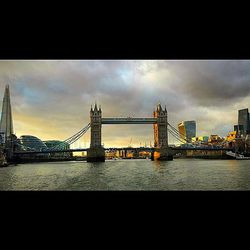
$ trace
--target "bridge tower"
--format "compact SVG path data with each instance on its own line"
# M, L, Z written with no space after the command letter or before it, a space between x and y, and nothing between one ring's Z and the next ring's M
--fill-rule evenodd
M101 128L102 124L101 121L102 117L102 113L101 108L97 109L97 106L96 103L93 111L92 107L91 105L90 115L91 133L91 143L90 147L96 147L101 146Z
M98 110L96 103L93 110L92 106L91 105L90 116L91 136L90 147L87 152L87 160L88 162L105 161L105 153L104 149L101 144L101 138L102 118L102 111L100 106Z
M168 135L167 131L168 121L168 117L166 108L165 106L165 110L162 109L161 104L158 104L156 109L153 113L154 118L158 119L157 120L157 123L153 125L154 127L154 146L159 148L162 147L168 147Z
M156 124L153 125L154 129L154 146L156 149L152 158L152 159L163 160L173 160L173 157L168 146L168 116L167 111L165 105L165 110L162 109L161 104L158 104L156 109L153 113L154 118L158 119L157 120Z

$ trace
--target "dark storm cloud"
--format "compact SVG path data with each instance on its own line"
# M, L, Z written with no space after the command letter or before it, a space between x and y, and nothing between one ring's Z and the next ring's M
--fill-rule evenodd
M238 101L238 100L247 96L250 94L250 61L173 61L171 62L162 62L159 67L166 67L178 76L180 81L172 85L174 89L175 87L179 92L183 93L193 101L199 105L206 106L219 106Z

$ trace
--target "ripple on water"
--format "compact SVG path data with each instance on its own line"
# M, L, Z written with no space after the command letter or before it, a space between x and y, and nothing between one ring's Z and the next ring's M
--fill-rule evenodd
M149 160L127 160L107 161L103 163L71 162L60 162L31 164L22 164L0 169L0 190L250 190L250 172L249 161L223 160L174 159L174 161L164 162L153 162Z

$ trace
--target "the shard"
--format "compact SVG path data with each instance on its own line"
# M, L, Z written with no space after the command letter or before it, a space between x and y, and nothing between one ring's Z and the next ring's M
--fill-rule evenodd
M6 85L5 90L2 107L1 119L0 124L0 132L5 134L5 138L8 138L12 133L13 135L13 126L12 113L11 109L10 96L9 85Z

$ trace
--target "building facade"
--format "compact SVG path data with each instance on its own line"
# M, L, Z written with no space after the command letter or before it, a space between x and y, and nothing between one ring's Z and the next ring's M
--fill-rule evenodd
M192 139L192 143L195 144L204 143L202 144L207 143L208 143L209 137L210 136L199 136L197 137L193 137Z
M194 121L183 121L178 124L178 127L180 135L180 139L183 140L183 143L187 143L185 142L191 143L193 137L196 137L196 122Z
M23 135L18 139L18 143L22 150L40 151L48 149L45 143L38 138L34 136L30 135Z
M249 113L248 108L244 109L242 109L238 111L238 123L239 127L241 124L243 131L243 135L249 134L250 130L250 126Z
M239 137L244 134L244 126L242 125L234 125L234 130L237 134Z

